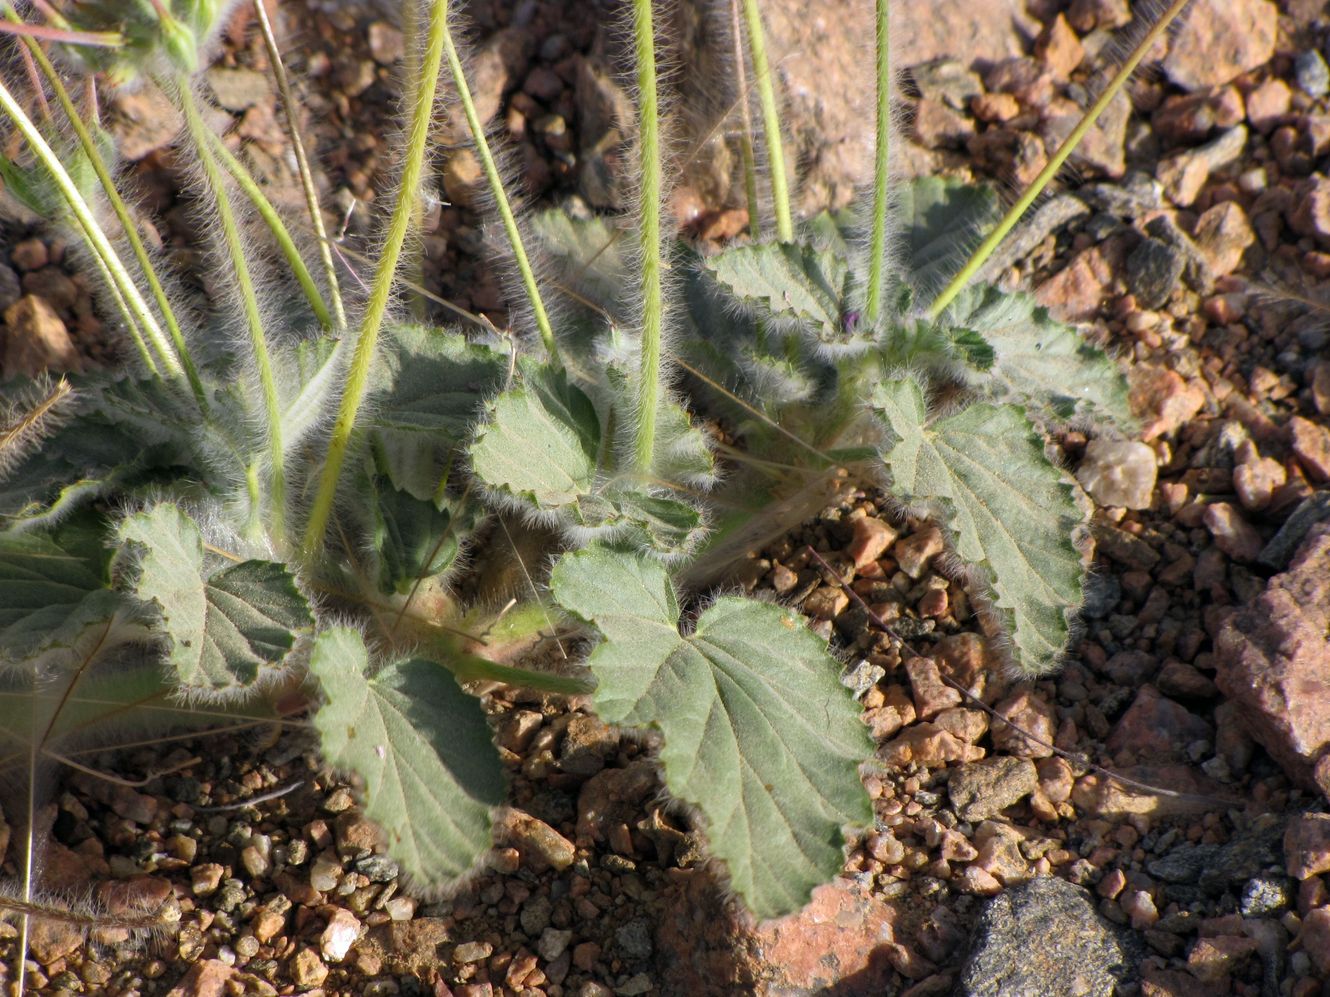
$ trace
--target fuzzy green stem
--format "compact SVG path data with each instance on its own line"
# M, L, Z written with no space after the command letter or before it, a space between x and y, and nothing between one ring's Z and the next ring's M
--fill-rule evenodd
M1117 95L1145 56L1163 35L1172 22L1191 0L1174 0L1133 50L1110 82L1051 158L1045 167L979 246L961 270L942 291L928 309L928 317L937 318L967 284L973 279L1039 195L1059 171L1093 126L1099 117Z
M735 51L736 86L739 96L742 125L742 131L739 138L745 193L749 218L749 235L755 242L761 237L760 204L758 190L757 169L753 141L753 132L743 51L743 38L738 0L731 0L731 27Z
M263 0L255 0L254 7L280 93L310 219L319 243L320 256L326 279L334 317L338 329L345 329L347 324L337 273L312 174L296 116L296 105L292 95L287 72L278 47L276 38Z
M125 324L130 337L146 369L155 377L160 378L160 371L144 339L136 319L115 282L109 269L100 256L92 253L91 258L94 262L115 306Z
M379 333L392 293L398 264L410 225L414 196L423 173L426 149L447 32L447 0L432 0L426 47L419 87L415 91L399 196L394 206L385 242L357 337L347 380L329 442L328 451L303 540L307 556L314 557L321 548L331 514L339 478L357 416L365 394Z
M778 110L766 50L764 29L757 0L743 0L748 34L749 47L762 114L769 161L769 168L778 239L782 242L792 242L794 236L790 198L786 173Z
M877 104L873 215L870 248L869 275L865 308L865 317L870 325L876 323L881 314L886 248L888 199L889 195L889 167L891 112L891 71L889 37L889 0L876 0L876 66L877 74L876 97Z
M558 351L552 328L509 201L486 137L484 123L480 121L459 55L445 21L444 42L447 61L453 82L464 111L477 153L480 159L528 298L542 342L548 355L553 361L558 362ZM414 197L414 186L408 192Z
M164 334L106 235L96 220L90 207L53 151L5 85L0 81L0 108L14 123L29 144L37 158L52 177L84 234L91 250L102 259L129 307L141 325L170 375L179 378L183 373L180 362L172 352Z
M406 283L412 290L409 301L413 316L418 322L425 323L427 316L427 298L416 289L424 287L424 249L421 237L423 231L424 205L418 191L414 201L407 246ZM420 12L417 2L406 3L403 15L404 54L403 98L407 106L413 106L411 88L417 84L420 66Z
M331 331L334 327L333 318L323 298L280 215L241 161L230 152L218 136L208 131L209 141L226 170L246 195L271 232L317 319L324 330Z
M213 198L224 240L236 279L250 337L251 348L258 371L264 401L268 442L271 535L279 540L285 536L285 481L281 421L281 407L256 292L223 173L214 154L213 137L203 120L187 79L177 82L178 99Z
M660 131L652 4L650 0L634 0L634 34L639 96L639 126L640 152L639 225L642 293L643 299L640 381L638 392L635 444L635 467L640 474L649 473L654 461L655 434L660 395L663 312L662 256L660 243L662 182L660 155Z
M25 39L28 49L61 105L128 241L165 323L193 393L201 409L207 410L206 395L175 314L125 202L118 190L107 165L55 68L40 46L33 39ZM13 22L18 16L10 4L4 4L4 15ZM130 330L138 345L141 340L137 329L131 323ZM123 295L117 288L116 295L123 300ZM149 368L155 371L156 364L151 364Z

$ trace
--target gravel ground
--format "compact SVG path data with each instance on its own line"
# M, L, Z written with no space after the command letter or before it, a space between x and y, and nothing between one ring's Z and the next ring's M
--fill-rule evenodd
M824 514L740 565L735 582L798 606L841 651L880 749L865 776L878 819L804 914L769 926L747 924L705 862L686 814L664 803L648 745L618 738L574 701L508 691L487 697L514 790L487 867L454 899L415 896L355 808L353 791L321 769L303 734L227 735L99 760L126 776L182 767L133 790L75 773L48 798L45 882L115 910L148 900L178 907L179 923L148 938L43 925L33 938L30 978L41 993L178 994L270 993L605 996L643 994L963 994L1330 995L1330 509L1330 302L1319 288L1330 271L1330 85L1322 4L1308 0L1199 0L1191 23L1094 136L1075 172L1043 205L994 273L1033 288L1043 303L1090 327L1127 367L1142 428L1130 441L1078 426L1056 441L1094 500L1097 555L1083 632L1063 670L1039 682L1015 682L982 627L932 525L905 518L884 494L848 481ZM910 70L901 164L906 172L947 171L1016 184L1035 174L1096 81L1129 10L1126 0L964 3L902 4L900 62ZM601 4L526 2L475 7L479 93L513 141L515 168L533 199L579 197L594 209L613 209L617 90ZM366 230L392 155L365 122L386 120L393 103L394 28L372 10L309 0L290 45L338 224L352 203L350 242ZM844 99L863 55L865 3L771 4L773 44L786 85L806 207L845 200L863 164L865 110ZM58 241L18 222L6 229L10 267L0 266L0 366L5 373L112 358L84 279ZM474 162L457 152L441 168L444 201L426 236L426 285L458 306L504 321L500 284L483 261ZM261 54L238 23L211 81L257 169L279 191L292 189ZM190 231L161 117L143 95L121 99L116 124L170 251L187 263ZM673 208L695 235L723 240L744 225L723 167L728 153L701 116ZM684 7L690 67L722 61ZM13 928L0 925L0 966L13 959ZM1108 779L1090 760L1137 781Z

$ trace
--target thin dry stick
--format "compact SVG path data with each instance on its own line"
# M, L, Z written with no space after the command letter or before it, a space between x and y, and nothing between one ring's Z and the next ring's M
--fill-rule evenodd
M1245 801L1202 794L1191 794L1156 786L1136 780L1093 763L1084 756L1068 752L1042 739L1003 716L949 677L942 675L943 681L956 690L969 702L992 718L1006 725L1031 742L1037 744L1079 766L1125 785L1157 795L1192 802L1216 803L1226 806L1241 806ZM806 545L806 550L843 590L866 614L870 621L912 656L918 658L926 657L913 650L880 615L873 611L866 601L845 582L828 562L810 545Z

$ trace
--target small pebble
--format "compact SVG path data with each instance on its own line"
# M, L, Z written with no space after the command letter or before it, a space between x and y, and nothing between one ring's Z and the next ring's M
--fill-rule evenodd
M1313 48L1299 53L1294 60L1294 78L1299 88L1305 93L1314 98L1324 97L1330 90L1330 69L1321 53Z

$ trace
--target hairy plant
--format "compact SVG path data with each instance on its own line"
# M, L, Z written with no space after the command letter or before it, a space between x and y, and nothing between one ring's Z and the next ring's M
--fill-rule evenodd
M833 655L787 608L713 590L742 552L818 510L839 467L886 482L900 501L940 522L1009 638L1013 663L1031 675L1055 666L1082 594L1074 487L1046 454L1046 431L1060 420L1126 418L1122 381L1111 361L1024 296L969 280L992 246L946 287L953 231L997 222L992 196L933 178L893 191L888 183L891 75L886 0L878 0L878 151L872 196L857 214L794 223L757 0L742 5L772 169L775 235L703 257L662 230L663 177L653 4L631 0L638 106L636 241L629 249L610 220L532 219L542 248L566 264L582 304L548 309L469 90L446 0L425 0L415 13L399 187L364 300L343 300L326 242L296 236L206 124L192 78L221 10L215 3L39 4L40 22L0 7L65 117L39 127L2 83L0 105L26 141L31 158L2 164L13 190L79 235L135 350L123 371L86 373L57 384L6 385L0 441L0 696L5 712L0 758L22 773L30 833L16 908L24 923L40 914L31 829L40 770L126 736L293 719L292 702L305 712L329 764L360 778L367 814L385 827L391 852L417 887L440 890L464 877L486 852L505 783L480 702L466 684L478 680L590 695L600 717L626 730L657 731L664 786L692 810L735 891L758 918L791 913L840 868L845 840L872 817L858 773L873 747ZM466 114L525 295L529 321L505 339L400 321L403 259L415 225L436 95L445 73ZM69 97L67 75L92 72L113 84L146 77L178 104L228 292L215 319L201 323L169 292L113 179L111 144ZM548 588L523 584L467 605L450 586L467 561L502 562L505 548L480 544L517 530L520 548L549 554ZM592 650L571 674L541 666L543 644L572 628ZM269 273L246 241L251 211L270 229L287 273ZM732 428L739 446L721 446L688 409L708 410ZM313 230L322 231L307 175ZM122 232L107 236L108 208Z

